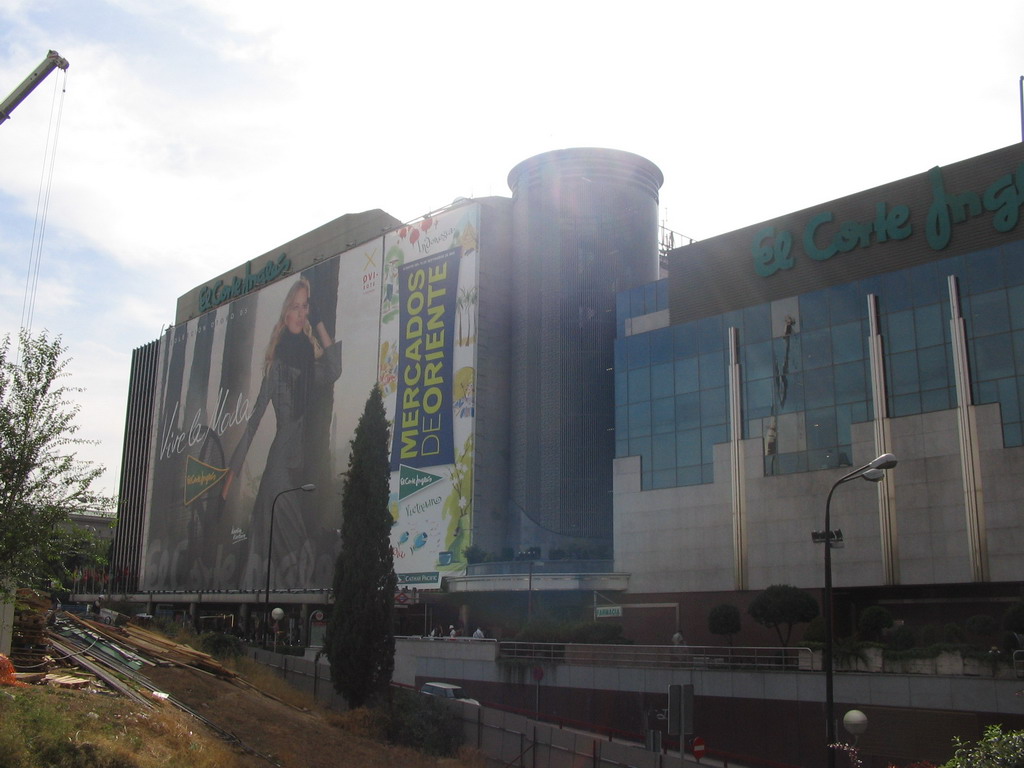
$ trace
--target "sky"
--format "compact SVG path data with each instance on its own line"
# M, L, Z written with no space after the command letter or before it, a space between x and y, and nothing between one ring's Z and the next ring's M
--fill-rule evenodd
M173 323L177 298L192 288L344 214L379 208L406 222L465 197L508 196L507 173L528 156L569 147L608 147L640 154L664 171L659 218L672 231L700 240L1017 143L1022 137L1020 78L1024 71L1024 2L996 0L976 5L945 1L747 2L521 0L517 3L439 2L344 3L248 0L0 0L0 97L12 91L53 48L71 63L67 73L53 72L0 127L0 336L17 333L22 321L31 262L39 257L31 331L60 335L69 352L67 386L77 387L79 437L97 443L79 448L79 457L106 467L98 487L117 493L131 353Z

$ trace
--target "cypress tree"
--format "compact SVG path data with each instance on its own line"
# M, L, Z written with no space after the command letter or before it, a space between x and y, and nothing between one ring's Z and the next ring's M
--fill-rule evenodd
M325 643L335 690L345 698L350 707L362 706L387 693L393 671L395 644L392 622L396 584L390 540L392 521L388 506L390 478L387 423L381 390L375 385L369 396L355 432L342 497L342 548L336 563L333 586L335 602L329 621Z

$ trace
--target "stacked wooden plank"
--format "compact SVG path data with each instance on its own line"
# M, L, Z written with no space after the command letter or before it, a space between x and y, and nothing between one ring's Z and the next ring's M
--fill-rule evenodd
M49 594L28 589L18 589L15 596L15 611L10 660L19 672L45 672L53 667L54 663L49 651L49 646L46 635L46 626L51 606L51 600Z
M68 614L71 620L106 638L114 643L129 647L154 664L168 664L194 667L223 678L234 678L237 674L227 668L212 656L187 645L178 643L161 634L130 623L115 627L103 623L81 618Z

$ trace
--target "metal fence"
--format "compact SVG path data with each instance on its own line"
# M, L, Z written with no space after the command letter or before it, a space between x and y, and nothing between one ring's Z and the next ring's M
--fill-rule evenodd
M540 722L518 713L453 701L445 703L461 712L465 743L476 748L486 757L488 765L507 768L695 768L700 765L688 755L684 756L677 752L648 750L639 745L611 739L554 724Z
M498 646L498 660L579 665L654 668L701 669L748 669L790 671L812 669L812 651L808 648L762 647L600 645L549 643L501 642Z

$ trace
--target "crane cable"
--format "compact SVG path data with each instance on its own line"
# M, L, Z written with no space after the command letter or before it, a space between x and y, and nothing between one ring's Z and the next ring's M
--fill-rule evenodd
M58 104L57 95L58 86L56 81L51 104L51 108L37 200L33 232L21 319L21 326L28 334L31 330L38 284L44 238L54 171L55 161L66 88L67 71L63 69L64 79L60 89L60 98ZM53 117L56 107L56 119Z

